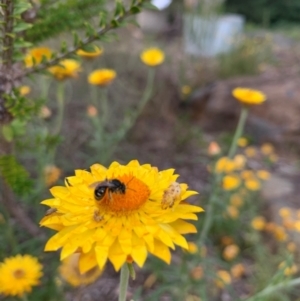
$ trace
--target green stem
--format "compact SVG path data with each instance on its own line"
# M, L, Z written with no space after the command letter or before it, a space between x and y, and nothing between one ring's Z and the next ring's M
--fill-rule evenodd
M57 88L57 96L58 112L58 116L56 121L56 125L55 129L53 133L54 135L58 135L60 133L62 125L64 114L64 82L59 82Z
M199 243L200 248L202 247L205 242L208 233L211 227L213 220L214 204L217 198L218 193L219 189L219 183L221 178L221 174L214 174L214 178L212 188L212 192L209 198L207 206L206 212L202 229L200 234Z
M242 136L244 128L248 113L248 108L245 106L243 106L242 109L239 119L238 123L233 139L228 155L229 158L232 159L236 152L238 139Z
M288 289L298 285L300 285L300 277L289 281L280 283L276 285L269 286L264 289L260 292L253 296L249 298L245 299L245 301L253 301L258 300L258 299L275 293L283 289Z
M121 269L120 278L119 296L118 301L126 301L127 290L128 286L129 276L129 270L127 264L124 264Z
M25 294L21 296L21 300L24 301L28 301L27 295Z

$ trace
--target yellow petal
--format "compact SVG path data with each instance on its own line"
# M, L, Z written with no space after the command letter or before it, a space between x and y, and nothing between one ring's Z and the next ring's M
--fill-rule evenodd
M114 244L110 247L108 255L109 260L110 260L114 267L116 271L119 271L122 266L126 261L127 257L127 254L124 253L118 241L119 240L115 240Z
M137 264L141 268L144 264L146 260L148 254L147 249L143 240L138 237L133 232L132 239L132 243L133 247L132 248L131 255L133 259Z
M177 231L181 234L196 233L197 233L197 229L194 225L183 220L178 220L170 224L170 226L171 226Z
M169 249L166 245L161 242L157 240L155 240L154 245L154 250L150 252L152 253L152 254L166 262L168 264L170 264L171 258L171 254Z
M61 252L60 256L60 260L63 260L68 257L72 254L75 253L75 252L78 248L78 246L70 243L68 243L64 245Z
M91 252L84 254L86 253L82 253L80 254L79 263L79 267L80 273L84 274L85 273L91 269L98 265L95 253L96 252L92 251Z
M95 248L96 258L98 264L101 270L102 269L103 269L106 263L108 256L109 247L100 245L102 246L97 245Z

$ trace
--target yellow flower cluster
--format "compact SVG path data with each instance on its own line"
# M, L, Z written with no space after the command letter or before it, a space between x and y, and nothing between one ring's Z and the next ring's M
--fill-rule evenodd
M223 189L228 191L235 190L240 187L244 185L248 190L253 191L258 191L261 187L261 180L268 180L270 176L269 172L265 170L258 170L256 171L244 169L246 167L247 159L244 155L238 154L232 159L226 157L222 157L217 160L215 167L215 172L225 174L223 177L222 184Z
M281 218L281 223L277 224L273 222L269 222L262 216L256 216L251 222L252 228L258 231L264 231L271 234L277 241L286 243L286 249L292 253L296 251L296 246L292 239L293 239L293 235L288 234L294 232L300 232L300 210L295 210L291 208L286 207L282 207L279 211L279 215Z

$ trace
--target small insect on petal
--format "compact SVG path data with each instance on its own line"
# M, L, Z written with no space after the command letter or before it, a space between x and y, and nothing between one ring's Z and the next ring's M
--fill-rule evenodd
M179 183L175 182L173 182L164 192L162 201L161 203L162 209L172 208L175 202L179 200L181 195L181 188Z

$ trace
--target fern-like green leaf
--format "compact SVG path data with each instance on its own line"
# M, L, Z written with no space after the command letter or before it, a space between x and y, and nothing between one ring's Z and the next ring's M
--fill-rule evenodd
M2 155L4 156L0 156L0 175L3 177L5 181L12 189L17 195L25 195L29 193L32 189L33 185L33 183L29 176L28 172L26 170L22 165L18 163L14 156L10 155Z

